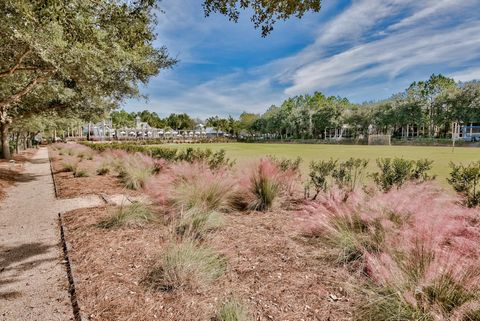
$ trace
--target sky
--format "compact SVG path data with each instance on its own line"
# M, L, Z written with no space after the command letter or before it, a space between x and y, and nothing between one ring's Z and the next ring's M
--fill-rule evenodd
M249 19L249 12L243 12L238 23L229 22L227 17L217 14L205 18L200 0L163 0L159 4L164 13L158 15L156 46L166 46L171 56L179 59L179 63L169 70L163 70L146 85L141 87L141 93L149 98L129 100L122 106L128 111L151 110L164 117L172 113L187 113L195 117L204 118L211 116L237 116L244 111L262 113L273 104L280 105L287 97L320 91L326 94L345 97L354 103L383 99L402 91L414 80L427 80L432 73L441 73L461 82L480 78L480 0L323 0L321 13L308 13L303 18L277 22L272 33L264 39Z

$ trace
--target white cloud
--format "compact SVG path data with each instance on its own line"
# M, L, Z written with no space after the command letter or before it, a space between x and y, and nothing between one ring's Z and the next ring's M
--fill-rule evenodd
M474 67L472 68L467 68L452 74L450 76L457 81L466 82L472 80L480 80L480 67Z
M480 77L480 13L477 0L352 0L352 4L328 21L319 24L313 43L297 53L256 67L239 69L234 72L226 71L221 75L190 85L174 77L175 71L159 77L157 86L171 88L172 94L156 96L154 91L149 108L168 112L187 112L196 116L205 117L213 114L226 115L237 115L244 110L262 113L271 103L279 103L288 96L320 90L334 94L338 93L357 100L362 99L382 98L401 90L411 81L440 72L452 75L457 80L465 81ZM207 24L198 12L202 7L191 0L172 0L162 2L167 13L162 19L159 30L159 41L165 40L167 46L174 49L173 53L181 53L180 60L192 63L216 63L211 61L203 61L197 50L205 41L216 42L224 48L235 44L230 54L235 56L240 47L252 45L242 42L242 32L226 36L222 33L225 21L224 17ZM248 22L244 27L252 28Z

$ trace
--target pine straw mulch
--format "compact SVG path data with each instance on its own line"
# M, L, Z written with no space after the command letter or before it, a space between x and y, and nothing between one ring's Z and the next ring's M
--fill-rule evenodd
M17 154L13 155L12 159L16 162L14 164L8 160L0 159L0 200L5 197L5 189L21 179L21 174L24 170L24 166L25 162L29 161L32 157L37 151L37 149L27 149Z
M108 212L107 206L93 209L81 209L66 214L65 219L68 240L72 246L70 254L73 261L73 271L77 281L77 294L83 312L90 316L90 320L196 320L211 320L221 303L232 295L240 299L247 306L255 320L353 320L354 306L363 300L352 287L358 285L358 280L353 280L347 270L334 264L328 259L327 250L316 244L305 242L298 234L295 220L288 212L280 211L267 213L237 214L227 214L225 227L213 234L210 244L228 258L228 272L207 289L194 291L176 291L164 292L152 290L143 282L150 268L169 242L169 228L161 224L152 224L142 227L126 227L110 230L101 229L95 226Z
M58 195L59 198L72 198L92 194L98 194L102 193L107 195L122 194L132 196L136 196L140 194L139 192L126 189L117 176L112 174L102 175L97 175L96 171L102 161L101 156L94 153L93 159L89 160L85 158L81 159L77 156L59 155L59 152L49 148L49 152ZM74 177L72 172L63 172L63 163L78 163L78 168L84 170L88 173L88 177ZM72 149L76 146L72 144Z

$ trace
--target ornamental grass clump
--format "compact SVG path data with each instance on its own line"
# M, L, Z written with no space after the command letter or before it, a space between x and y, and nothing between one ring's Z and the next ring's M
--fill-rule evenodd
M97 175L102 176L107 175L110 171L110 165L107 161L103 161L100 165L96 170Z
M152 158L141 153L136 153L134 154L129 154L125 155L121 162L114 165L116 166L122 181L128 189L138 190L144 187L149 180L154 174L155 166L154 162Z
M89 173L84 169L80 169L77 167L73 173L73 176L76 178L84 177L88 177L89 175Z
M169 291L178 289L199 290L210 284L224 274L226 267L226 259L215 251L207 246L199 245L190 240L186 240L179 243L170 245L160 257L157 265L153 267L147 278L148 281L153 288L165 291Z
M184 211L188 212L191 209L200 209L207 212L212 211L217 211L226 212L231 210L230 200L235 188L235 183L229 171L225 169L221 170L213 170L203 163L192 163L182 162L165 168L151 180L146 190L156 204L173 208L177 211Z
M110 210L109 216L98 223L98 226L105 229L116 228L124 225L128 225L139 226L144 224L155 220L155 215L151 208L145 204L138 202L136 202L129 205L125 205L123 204Z
M223 218L222 214L216 211L207 211L200 208L193 208L181 214L176 223L175 229L177 234L183 238L188 238L198 240L202 240L206 239L209 234L219 228L223 225Z
M76 172L78 164L75 162L66 162L62 163L62 172Z
M290 194L295 183L299 176L296 171L288 170L283 171L275 162L268 158L260 160L258 163L254 163L253 167L247 169L240 174L239 182L239 186L236 192L231 199L231 203L237 210L242 210L267 211L273 207L275 201L281 197Z
M308 204L301 216L304 223L304 234L318 239L334 249L340 262L355 263L350 265L365 274L372 283L372 290L368 291L370 304L361 305L357 320L476 320L468 317L478 315L480 307L480 222L478 211L458 205L458 199L432 183L409 183L398 189L392 189L386 193L378 193L374 195L359 195L344 202L339 199L325 198Z
M216 321L246 321L251 320L248 311L241 302L234 298L230 298L230 299L223 303L214 319Z

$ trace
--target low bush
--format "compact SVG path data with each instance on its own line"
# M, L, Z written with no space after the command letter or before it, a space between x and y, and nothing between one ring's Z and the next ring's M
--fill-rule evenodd
M178 289L184 289L197 290L203 288L217 279L224 274L226 267L226 259L210 248L205 246L198 245L191 241L183 241L183 242L171 245L163 254L160 258L158 263L149 274L148 280L153 288L168 291Z
M180 149L172 148L161 146L146 146L130 142L126 143L113 142L109 143L95 143L83 142L82 144L94 150L101 152L109 150L122 150L131 153L142 153L153 158L162 159L169 161L196 163L201 162L206 163L212 169L218 169L224 167L230 167L235 163L227 158L224 149L214 152L209 149L192 148Z
M372 174L372 176L374 181L382 190L386 192L395 187L399 188L408 181L424 182L436 178L429 175L428 172L432 168L433 161L425 159L415 161L395 157L397 158L381 158L377 159L377 165L380 171Z
M223 223L223 219L222 215L218 212L214 211L206 211L202 209L192 208L181 215L176 224L176 233L183 238L188 238L192 239L201 240L206 239L207 235L211 232L221 227Z
M450 163L451 171L450 176L447 180L452 187L459 193L464 197L465 204L469 207L474 207L480 205L480 162L475 162L468 165Z
M251 319L247 310L238 300L234 298L230 298L229 300L223 303L216 316L214 320L217 321L247 321Z
M364 159L351 158L343 162L339 162L336 167L332 172L332 176L337 186L350 192L355 190L363 184L366 173L366 169L368 165L369 161Z
M130 205L121 205L120 207L116 207L110 210L109 216L98 223L99 227L108 229L113 228L119 227L125 225L141 225L147 222L152 221L156 218L152 210L146 205L139 202L135 202Z
M310 172L309 170L310 184L315 188L315 194L313 197L313 201L317 198L320 192L326 192L331 185L331 178L334 171L337 166L338 161L331 159L327 161L321 160L323 161L312 161L310 164Z

